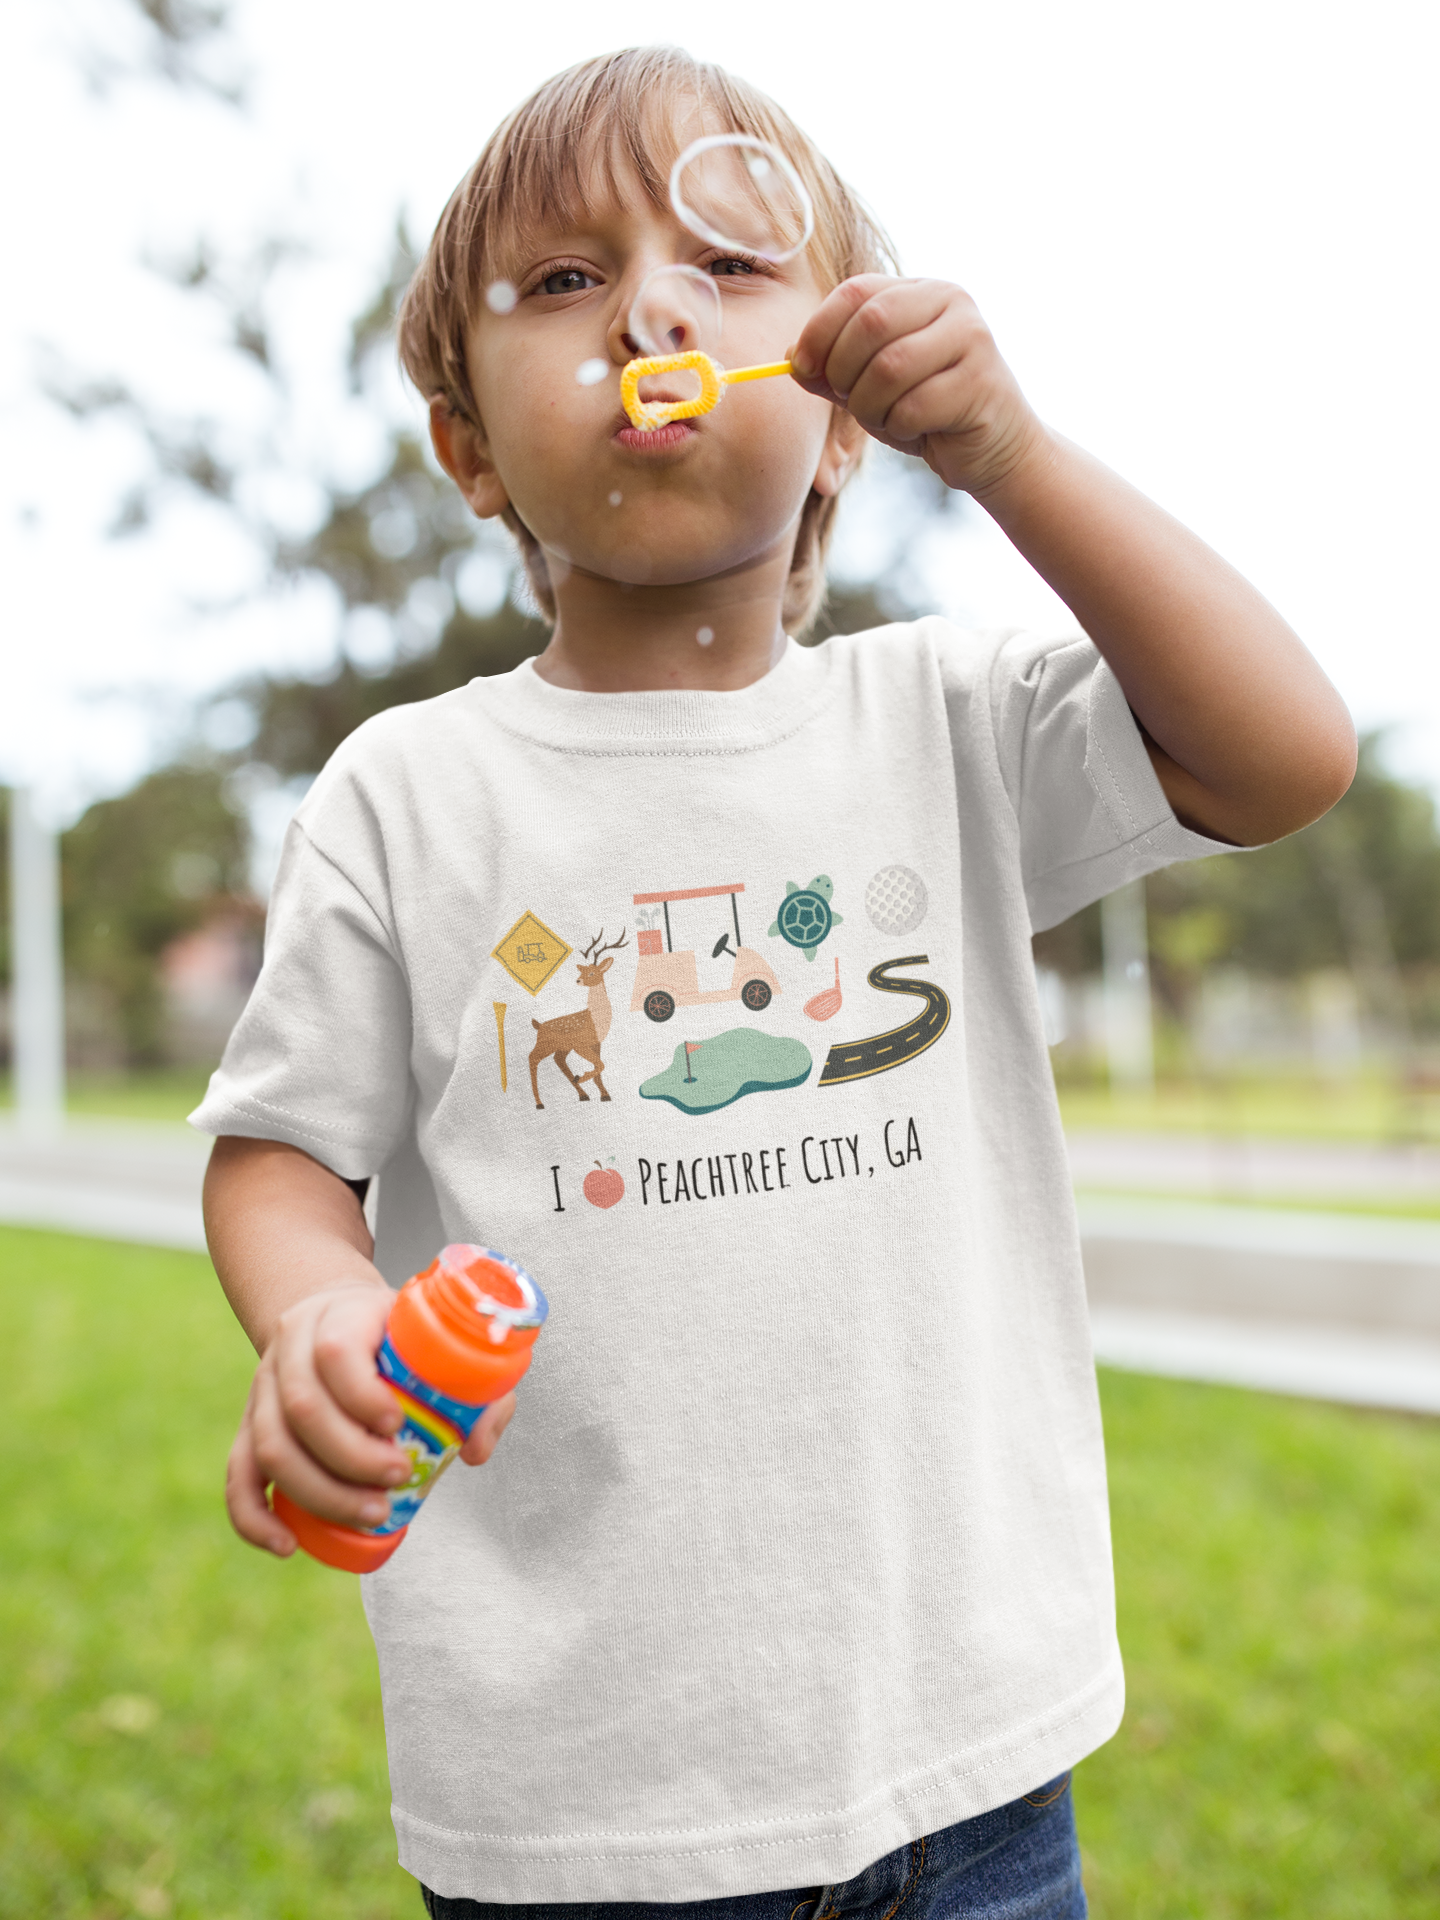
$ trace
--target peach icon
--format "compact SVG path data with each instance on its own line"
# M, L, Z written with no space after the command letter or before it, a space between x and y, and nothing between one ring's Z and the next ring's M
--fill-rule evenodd
M606 1168L596 1161L596 1170L587 1174L582 1183L582 1190L587 1200L601 1209L610 1209L624 1197L625 1187L622 1175L614 1168Z

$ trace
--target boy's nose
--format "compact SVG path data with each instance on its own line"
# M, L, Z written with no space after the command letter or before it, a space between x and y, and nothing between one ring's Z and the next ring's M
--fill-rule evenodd
M691 336L693 330L682 321L668 328L661 341L657 343L659 351L666 353L677 353L689 350L695 343ZM622 344L630 358L637 358L646 355L651 351L630 333L626 332L621 335Z

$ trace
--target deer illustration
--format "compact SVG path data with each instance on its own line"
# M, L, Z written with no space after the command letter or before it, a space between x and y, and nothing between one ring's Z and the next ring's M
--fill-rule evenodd
M538 1036L528 1059L536 1107L544 1110L538 1087L538 1065L547 1057L551 1057L584 1102L589 1101L582 1082L592 1079L599 1089L602 1102L611 1100L602 1078L604 1063L600 1052L611 1025L612 1013L604 976L613 964L613 958L600 959L601 953L612 953L628 944L624 933L619 941L603 945L603 927L584 951L578 965L578 983L588 988L587 1008L543 1022L531 1019ZM573 1051L591 1063L591 1071L575 1076L567 1063L567 1054Z

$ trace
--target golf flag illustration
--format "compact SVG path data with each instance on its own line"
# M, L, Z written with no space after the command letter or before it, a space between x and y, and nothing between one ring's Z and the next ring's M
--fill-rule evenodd
M703 1043L685 1041L686 1059L686 1082L694 1084L694 1076L691 1070L691 1056L700 1051Z

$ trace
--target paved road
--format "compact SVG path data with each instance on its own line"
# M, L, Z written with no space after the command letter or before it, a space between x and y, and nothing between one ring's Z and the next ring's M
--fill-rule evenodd
M1082 1192L1079 1211L1097 1357L1116 1366L1351 1402L1440 1414L1440 1223ZM142 1243L204 1250L199 1191L210 1142L182 1127L75 1121L55 1139L28 1138L0 1124L0 1220ZM1395 1165L1357 1148L1342 1162L1329 1150L1321 1159L1329 1177L1369 1166L1392 1180ZM1181 1157L1168 1138L1158 1159L1168 1186ZM1191 1166L1199 1162L1206 1144L1190 1142Z
M927 955L914 955L880 963L867 973L867 984L881 992L915 995L926 1001L925 1012L899 1027L857 1041L837 1043L830 1048L818 1085L822 1087L877 1075L914 1058L936 1042L949 1024L951 1006L945 991L927 981L888 978L891 968L928 965Z

